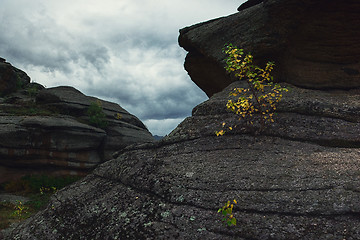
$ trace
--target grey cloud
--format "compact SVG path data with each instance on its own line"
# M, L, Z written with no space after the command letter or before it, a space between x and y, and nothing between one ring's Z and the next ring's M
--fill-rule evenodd
M88 64L97 69L97 71L102 72L105 64L106 64L110 61L110 57L108 48L104 46L97 45L90 43L83 43L83 46L79 46L80 49L78 50L77 55L81 58L83 58L84 62Z
M159 120L149 119L151 120L145 120L144 123L149 129L151 129L154 135L164 135L164 133L168 134L169 133L185 118L181 117L183 118L174 118Z
M124 84L125 81L118 80L120 81L111 81L114 85L104 85L94 84L92 88L86 90L87 94L98 96L102 98L108 98L118 103L123 107L137 116L142 119L158 119L177 118L189 116L193 107L206 99L206 95L199 89L190 82L185 86L181 87L177 87L175 82L166 84L162 87L154 87L142 85L137 81L134 80L132 83ZM182 79L177 79L177 81L188 81L187 77L184 75Z
M1 0L0 17L0 56L5 58L14 65L26 71L36 81L49 87L60 85L71 85L88 95L92 95L116 102L145 122L155 134L165 135L184 118L190 114L193 107L206 99L205 94L192 83L183 67L185 52L177 45L178 29L195 23L235 12L240 2L209 0L189 1L191 0L157 1L153 0L135 1L126 0L82 1L65 0L59 1L35 0Z
M0 35L0 48L4 57L14 59L21 64L39 66L45 71L58 71L71 74L72 70L69 63L76 63L83 62L83 64L89 64L100 70L104 64L108 62L110 57L106 47L92 42L92 39L85 38L79 39L79 37L62 26L59 25L55 19L47 14L42 13L43 10L34 10L33 14L21 14L17 15L12 11L6 11L4 10L0 12L6 21L0 23L0 30L7 33Z

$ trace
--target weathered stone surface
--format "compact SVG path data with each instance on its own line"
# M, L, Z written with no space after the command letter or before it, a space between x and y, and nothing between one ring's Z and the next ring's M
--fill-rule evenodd
M155 141L151 134L140 120L116 104L92 97L86 96L79 91L71 87L59 87L46 89L38 83L28 83L21 86L15 91L0 98L0 183L11 179L18 178L26 174L43 173L57 175L69 174L83 175L99 164L112 158L112 153L133 144ZM108 124L104 130L90 125L88 113L89 106L97 101L101 106ZM6 63L11 69L15 69L10 64Z
M12 92L16 91L16 89L29 83L30 83L30 77L28 77L26 73L14 67L3 58L1 58L0 61L0 96L8 94Z
M0 165L8 170L15 168L21 168L17 170L22 173L21 169L31 169L35 172L39 172L39 169L50 168L49 172L54 172L54 169L60 170L65 169L73 170L72 174L79 174L84 173L92 169L103 161L102 155L102 143L106 136L105 131L88 125L77 122L76 120L64 117L44 116L2 116L0 119ZM0 183L9 180L7 174L0 176Z
M265 1L263 0L249 0L245 2L240 5L237 10L240 11L241 11L250 7L254 6L263 2Z
M13 195L9 194L0 194L0 202L4 202L8 203L9 202L15 204L17 204L19 200L20 201L23 203L26 203L30 201L30 199L26 197L22 196Z
M160 142L129 147L117 153L114 159L101 165L83 180L57 193L53 198L47 209L26 221L3 232L8 239L96 239L106 235L108 239L295 239L359 239L360 189L360 91L320 91L292 87L290 92L284 96L275 123L270 124L263 135L253 136L255 128L239 123L233 115L225 110L225 105L230 89L241 86L241 82L236 82L194 109L193 116L185 120L168 136ZM221 216L217 211L226 201L236 199L238 203L233 210L238 222L237 227L227 228L221 222ZM222 121L239 126L222 137L216 137L213 132L220 129Z
M359 5L356 1L264 0L263 2L251 1L239 13L182 30L179 43L190 52L184 65L193 79L212 98L193 109L193 116L186 119L168 136L159 142L127 147L114 154L114 159L100 165L84 179L55 194L47 208L31 218L2 232L5 239L97 239L101 238L114 239L245 239L309 240L316 239L360 239L360 100L359 81L356 70L359 62L355 59L359 49L357 22ZM269 124L262 134L257 134L260 124L248 125L226 110L225 105L231 89L243 86L242 82L231 83L232 79L223 71L224 54L220 51L224 44L231 42L253 52L259 61L276 60L278 68L277 75L290 89L281 102L274 123ZM217 211L223 204L235 198L238 203L233 210L238 223L236 227L225 227L221 221L222 216ZM221 129L223 121L228 126L237 126L222 137L216 137L214 132ZM306 89L293 86L288 83L314 88ZM339 30L344 21L348 21L349 25ZM326 23L334 24L333 29Z
M105 129L106 133L106 138L104 141L104 159L109 160L114 152L127 146L136 143L151 142L155 141L144 124L136 117L128 112L117 104L84 95L79 91L72 87L64 86L51 88L40 91L36 98L37 103L48 108L55 108L63 114L67 114L81 119L84 121L88 121L87 111L90 105L95 102L99 102L106 116L106 120L108 121L108 127Z
M49 150L56 150L63 151L68 150L93 149L99 146L102 140L106 135L105 131L85 124L80 123L76 120L62 117L40 116L14 116L10 117L2 117L0 122L1 126L1 133L2 137L0 141L1 146L8 147L12 147L17 146L21 151L24 149L33 148Z
M339 1L287 0L269 0L256 4L251 4L238 13L228 16L182 29L179 38L179 44L189 52L185 62L185 67L194 82L210 96L226 87L231 81L230 77L223 70L225 56L222 50L225 44L231 43L252 53L257 63L261 65L268 61L276 61L275 79L303 87L320 89L325 88L337 88L348 89L360 87L360 65L359 61L360 49L360 31L358 27L360 20L359 14L360 8L360 2L356 0Z
M131 124L140 128L146 129L145 125L137 118L118 105L118 104L106 101L93 97L84 95L78 90L72 87L68 86L59 86L61 87L48 88L41 91L37 94L36 99L36 103L54 107L55 107L64 113L74 116L82 117L86 115L89 106L93 103L98 101L109 119L114 119L118 112L121 116L121 121Z

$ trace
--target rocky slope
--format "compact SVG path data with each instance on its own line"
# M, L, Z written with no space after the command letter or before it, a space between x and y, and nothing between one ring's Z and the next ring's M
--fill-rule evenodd
M193 116L187 119L167 137L159 143L128 148L118 153L116 159L104 163L83 180L56 194L46 210L6 233L10 239L96 239L106 235L110 239L333 239L360 239L359 223L360 203L360 94L359 90L326 92L318 90L307 90L294 87L284 98L275 122L268 127L263 135L256 136L252 134L255 130L236 121L231 113L227 113L224 108L229 90L239 85L238 81L193 110ZM234 210L239 225L231 228L224 227L217 209L230 199L236 199L238 203ZM235 130L221 137L216 137L214 131L220 129L222 121L239 124Z
M300 79L294 82L297 86L286 83L290 90L280 103L274 123L268 125L261 135L254 134L259 128L259 124L249 125L238 120L233 114L226 111L225 107L231 88L243 86L241 81L220 87L209 80L210 90L206 93L213 96L207 101L194 108L192 116L186 119L168 136L159 142L128 147L115 154L114 159L102 164L84 179L55 194L47 208L30 219L3 232L5 239L250 239L275 239L280 240L303 239L360 239L360 204L360 88L336 89L335 84L331 90L309 89L301 88L304 82ZM202 50L195 42L214 31L213 36L218 36L220 28L216 25L221 21L235 21L234 16L250 18L252 13L267 11L269 6L277 6L284 11L296 5L301 13L305 4L315 4L320 1L284 1L266 0L229 17L188 28L187 33L196 33L186 45L190 54ZM219 82L229 77L220 71L223 57L209 59L204 55L192 63L187 57L187 69L199 67L197 74L207 76L213 69L211 64L218 65ZM236 199L238 203L233 210L238 223L236 227L225 227L221 221L221 216L217 211L226 201ZM321 82L332 82L315 67L313 72L314 86L322 87ZM224 41L230 41L228 34L250 39L251 32L233 31L223 28ZM221 122L237 126L222 137L216 137L214 132L221 129ZM278 66L282 69L285 64L283 58L279 58ZM283 15L279 14L278 21L283 21ZM354 83L359 82L359 78L353 78ZM324 23L325 30L330 26ZM196 31L203 26L203 31Z
M113 153L129 145L136 143L152 142L153 138L141 121L116 104L91 97L86 96L79 91L71 87L65 87L45 88L39 84L30 83L30 78L23 72L3 61L0 65L0 86L12 86L2 90L3 96L0 101L0 182L19 177L24 174L37 173L43 171L54 174L84 174L106 160L111 159ZM98 119L103 122L107 122L107 126L102 129L90 122L89 108L93 106L103 113L103 117Z

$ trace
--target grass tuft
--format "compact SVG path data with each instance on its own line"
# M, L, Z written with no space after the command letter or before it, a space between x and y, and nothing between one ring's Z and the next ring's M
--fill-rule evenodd
M58 177L43 175L33 175L29 176L25 176L19 179L5 183L0 186L0 190L5 193L12 194L29 198L29 201L25 203L23 202L17 201L17 203L5 202L0 202L0 230L7 228L13 223L19 222L31 216L46 207L52 195L57 191L81 179L83 177L75 176L64 176Z

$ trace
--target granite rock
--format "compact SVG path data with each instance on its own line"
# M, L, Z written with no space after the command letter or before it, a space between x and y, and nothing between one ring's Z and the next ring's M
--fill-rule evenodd
M257 64L262 66L269 61L274 61L276 65L274 74L277 81L283 81L298 86L316 89L351 89L360 87L360 65L359 61L360 47L360 31L358 27L360 20L358 13L360 9L360 2L355 0L337 1L326 0L322 1L306 0L267 0L265 1L249 1L245 3L243 9L239 12L229 16L194 25L180 30L179 42L182 47L189 52L185 61L185 68L194 82L209 96L219 92L231 83L234 79L225 73L224 66L225 55L222 51L224 45L230 43L252 53Z

